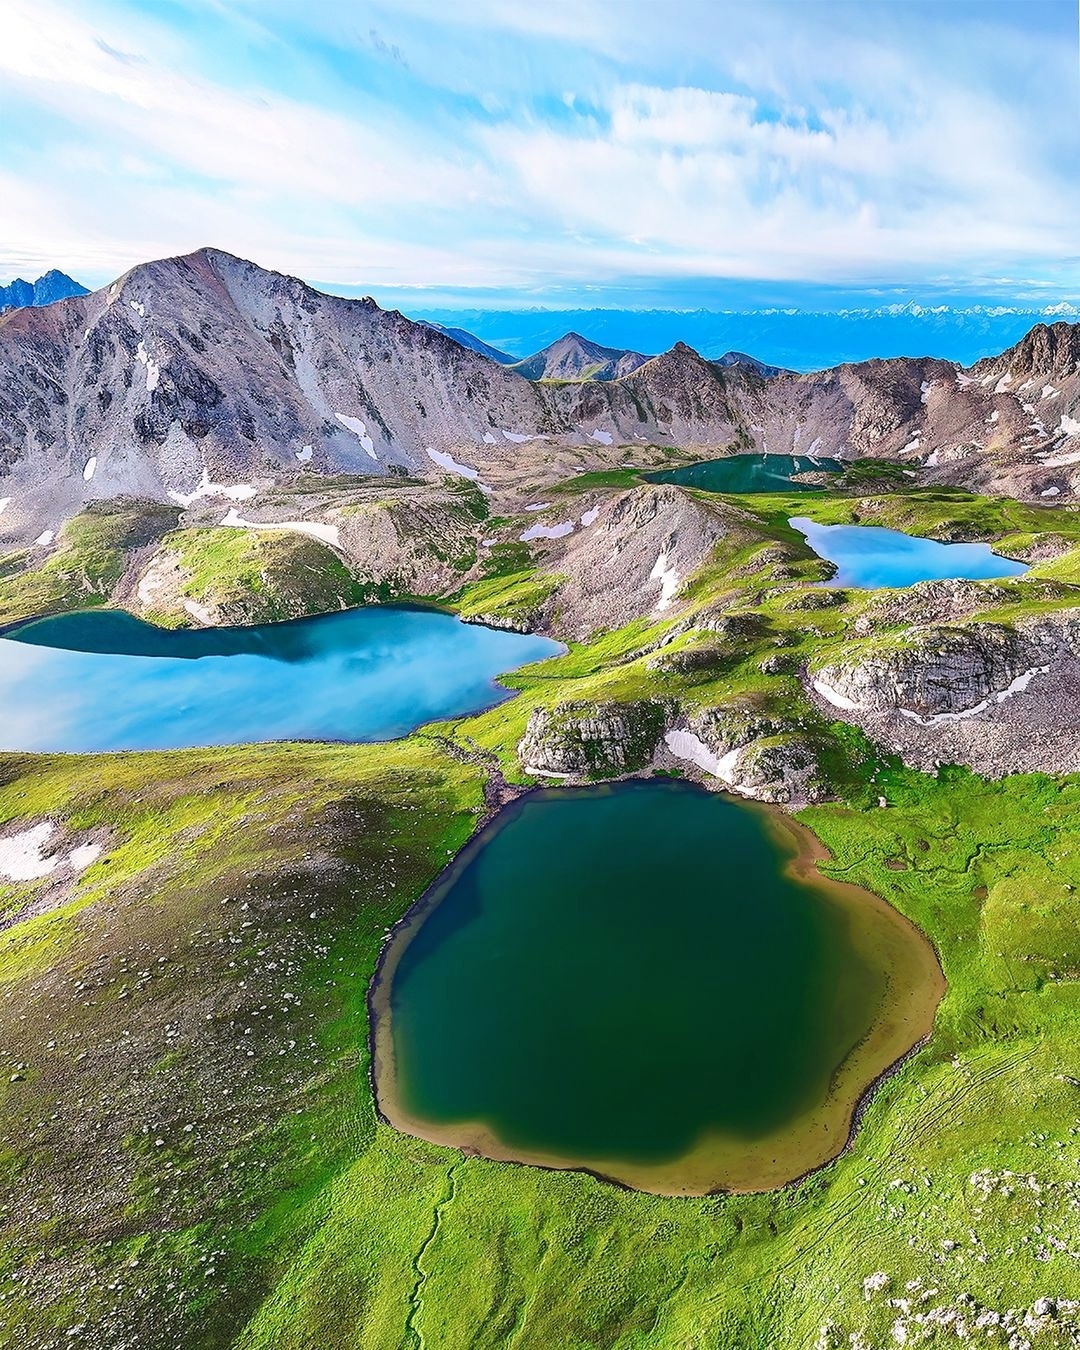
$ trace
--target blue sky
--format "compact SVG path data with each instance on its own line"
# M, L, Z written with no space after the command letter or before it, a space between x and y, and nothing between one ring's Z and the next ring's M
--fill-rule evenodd
M0 24L0 281L58 266L94 286L140 261L213 244L327 286L401 304L705 307L873 303L908 298L1039 304L1075 298L1080 290L1080 110L1076 0L782 0L542 0L538 5L511 0L76 0L3 0Z

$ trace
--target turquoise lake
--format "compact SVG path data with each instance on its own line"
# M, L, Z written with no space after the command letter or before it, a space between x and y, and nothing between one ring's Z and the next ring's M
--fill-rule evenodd
M168 631L118 611L90 611L33 621L0 637L0 750L80 752L176 748L290 739L373 741L403 736L426 721L475 712L511 696L494 678L499 674L559 652L562 646L549 639L464 623L450 614L416 608L381 606L260 627Z
M792 480L794 475L813 473L839 473L844 467L839 460L780 454L737 455L644 475L649 482L668 483L714 492L747 494L795 491L822 491L819 485Z
M985 543L944 543L877 526L822 525L804 517L793 517L788 523L803 535L815 553L836 565L837 571L829 585L865 588L901 588L926 580L959 579L977 580L1017 576L1029 571L1027 565L995 554Z

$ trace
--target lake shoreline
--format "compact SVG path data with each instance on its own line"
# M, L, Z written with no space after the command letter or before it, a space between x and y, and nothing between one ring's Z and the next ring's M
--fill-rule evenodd
M461 872L497 829L507 825L506 813L537 794L559 797L569 792L655 780L651 772L645 771L598 784L519 786L501 781L496 795L485 792L486 808L469 840L386 934L368 989L368 1074L378 1120L394 1129L468 1156L556 1171L577 1171L621 1188L673 1197L731 1193L773 1192L796 1186L846 1153L852 1147L864 1115L878 1090L927 1044L947 985L936 947L917 925L873 891L825 876L817 866L832 857L817 836L782 807L766 806L691 780L678 780L694 790L729 798L761 818L774 841L789 855L781 868L792 880L821 894L826 903L871 903L879 918L901 931L926 963L917 983L919 1019L899 1038L880 1042L895 1018L882 1017L840 1061L824 1098L810 1113L826 1119L816 1127L817 1144L808 1166L778 1176L775 1170L764 1183L703 1185L700 1178L720 1138L706 1131L688 1152L662 1165L582 1160L504 1144L484 1121L458 1121L443 1125L419 1118L405 1109L398 1093L394 1063L390 995L396 965L430 912L442 900L451 869ZM784 1137L797 1137L805 1112L783 1129L765 1137L764 1150L778 1148ZM741 1140L727 1147L745 1156L762 1147L761 1140ZM854 1091L859 1071L879 1063L884 1055L893 1055ZM674 1178L685 1166L699 1178L680 1185Z

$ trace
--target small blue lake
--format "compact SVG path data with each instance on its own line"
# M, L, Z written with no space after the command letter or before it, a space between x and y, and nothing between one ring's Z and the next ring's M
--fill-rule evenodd
M499 674L563 650L550 639L468 624L442 612L386 605L262 627L167 631L117 611L90 611L34 621L0 637L0 750L76 752L157 749L292 739L372 741L401 737L426 721L476 712L511 696L494 678Z
M796 480L795 475L810 474L835 474L841 472L845 465L836 459L770 453L735 455L644 475L648 482L667 483L718 493L752 494L799 491L823 491L821 484Z
M876 526L822 525L804 517L793 517L788 523L803 535L815 553L836 565L837 571L829 585L868 588L901 588L926 580L959 579L979 580L1022 575L1029 569L1027 565L995 554L985 543L943 543Z

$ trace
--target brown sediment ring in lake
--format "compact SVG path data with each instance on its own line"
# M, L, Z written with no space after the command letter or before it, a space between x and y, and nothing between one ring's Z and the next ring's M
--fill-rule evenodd
M399 1131L473 1156L555 1170L575 1170L625 1187L664 1196L698 1196L720 1192L748 1193L774 1190L799 1181L845 1152L876 1089L928 1040L946 983L935 948L920 928L873 891L824 876L817 866L831 856L814 834L780 808L739 800L739 804L760 813L773 837L789 855L784 871L827 901L840 904L854 921L850 926L853 943L888 969L888 978L879 1016L836 1070L824 1099L778 1130L757 1140L705 1131L690 1151L666 1162L636 1164L623 1159L573 1158L505 1145L483 1120L434 1123L411 1115L403 1105L396 1078L390 996L395 969L412 936L443 893L446 868L392 930L383 947L369 993L370 1078L379 1117ZM501 811L484 825L449 866L463 867L498 826Z

